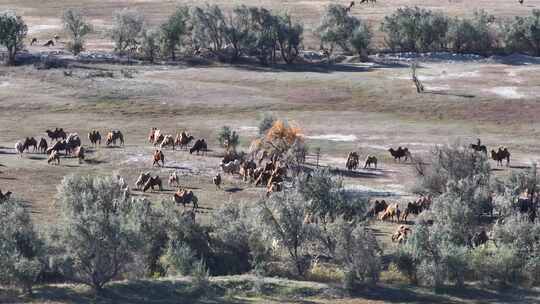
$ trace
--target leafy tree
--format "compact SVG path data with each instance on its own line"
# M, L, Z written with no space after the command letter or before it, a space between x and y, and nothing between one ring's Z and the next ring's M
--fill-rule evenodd
M532 12L532 16L523 17L517 16L511 21L504 24L502 28L506 48L514 52L529 52L535 56L540 56L540 10L534 9Z
M188 35L190 30L189 23L189 9L183 6L178 8L161 26L162 43L163 52L170 55L173 60L175 60L175 53L178 47L182 46L184 36Z
M276 62L277 40L277 23L278 25L277 17L270 11L264 8L249 7L252 25L253 33L255 39L253 47L249 53L257 57L261 63L266 64Z
M140 49L142 53L141 55L152 62L154 62L159 53L160 46L159 45L159 31L156 29L144 29L142 36L141 47Z
M368 26L362 23L358 27L354 32L350 40L351 46L364 60L367 56L367 52L369 48L370 42L371 44L372 35L371 31Z
M498 44L496 33L493 33L492 24L494 17L482 10L475 12L473 18L469 19L465 18L461 19L454 19L451 23L449 31L449 41L452 46L453 51L463 53L486 53L497 48Z
M277 41L279 45L279 49L281 50L281 56L284 61L288 64L292 64L299 54L299 49L302 42L303 36L303 26L298 23L293 23L291 16L287 14L283 14L285 15L279 16L275 19L277 23L276 26Z
M255 42L255 38L253 34L249 8L243 5L234 8L232 13L229 17L225 19L224 25L224 34L227 42L231 45L233 50L232 59L233 61L239 58L243 54L247 53L251 49L252 49Z
M218 135L218 140L221 146L227 150L228 151L234 151L239 144L239 135L228 126L223 126L219 132Z
M306 258L309 248L309 241L317 238L317 231L316 226L305 221L306 217L309 213L307 204L303 198L297 193L281 192L270 197L272 198L260 202L258 208L258 216L261 220L261 226L264 230L272 239L277 240L280 246L286 250L290 261L294 266L296 274L303 277L308 268L309 264Z
M331 56L337 46L346 52L351 52L351 46L350 42L356 29L360 26L360 20L350 15L346 7L341 5L332 4L327 6L325 12L322 17L319 25L317 31L321 43L321 47L327 50Z
M35 230L28 211L23 207L22 203L12 199L8 201L0 204L0 216L2 219L2 225L0 225L0 283L6 285L13 285L21 287L26 294L31 294L33 285L36 281L41 270L42 266L40 259L43 255L43 249L44 245L42 241L38 236Z
M11 65L15 64L15 57L17 53L23 48L23 41L27 34L28 29L21 16L14 15L16 14L8 11L0 13L0 45L4 46L7 50L8 55L8 59L7 64Z
M115 50L119 52L133 51L140 44L140 40L144 32L144 16L139 11L126 8L115 12L113 15L113 23L111 35L115 43Z
M58 210L61 210L59 225L51 234L52 250L55 254L61 272L68 278L76 282L88 285L100 292L105 284L123 273L127 265L134 259L134 253L141 247L138 223L131 221L131 204L126 198L124 187L115 177L107 176L80 176L72 175L64 178L59 187L57 199Z
M64 11L63 18L63 23L65 31L71 36L72 41L68 44L68 48L76 55L84 50L84 37L92 31L91 25L86 21L84 17L78 9L68 9Z
M192 36L193 41L196 46L195 48L205 48L221 59L224 59L224 48L227 42L225 35L225 18L221 9L216 5L211 6L207 4L205 8L197 7L193 8L191 12L192 23L193 25Z
M385 41L388 47L395 51L409 51L413 52L422 51L440 50L445 48L447 44L447 37L450 25L450 21L448 17L441 13L436 13L432 11L417 7L407 7L403 8L398 8L391 16L386 16L381 24L381 31L386 34Z

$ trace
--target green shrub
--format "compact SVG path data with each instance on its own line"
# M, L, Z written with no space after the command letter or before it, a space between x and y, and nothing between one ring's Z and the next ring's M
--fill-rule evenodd
M2 220L0 227L0 284L21 287L25 293L32 294L32 287L35 283L42 268L42 264L40 260L44 254L43 250L44 246L43 241L38 237L31 220L29 213L23 206L21 202L12 199L0 204L0 217Z

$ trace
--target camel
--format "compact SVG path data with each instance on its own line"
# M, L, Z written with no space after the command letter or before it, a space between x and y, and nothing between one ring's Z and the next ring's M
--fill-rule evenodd
M393 221L395 219L396 219L398 223L400 220L401 210L400 212L398 204L394 203L394 204L389 205L380 217L380 220L385 221L383 220L389 219Z
M217 173L215 177L214 175L213 182L215 186L216 184L216 189L222 189L220 188L222 180L220 173Z
M116 141L119 140L121 146L124 146L124 137L121 131L119 130L113 130L109 132L108 133L106 139L106 144L107 146L111 145L111 143L116 146Z
M388 149L388 150L393 158L394 156L394 160L401 161L401 158L405 158L405 162L406 161L410 158L411 158L411 154L408 149L409 148L402 148L400 145L397 150L395 150L392 148Z
M23 150L28 150L29 153L30 149L28 148L32 147L34 149L31 151L35 152L37 148L38 143L34 137L26 137L24 142L23 145Z
M364 166L364 169L369 168L367 167L371 168L371 165L374 165L374 168L377 169L378 160L376 156L370 155L369 154L366 158Z
M66 143L66 153L72 154L75 150L76 148L81 146L82 144L82 142L78 134L76 133L71 133L67 136Z
M33 45L38 43L38 39L36 38L32 38L31 41L30 45L32 46Z
M481 230L481 231L471 236L469 242L472 247L477 247L486 243L489 241L489 237L485 230Z
M25 148L23 142L19 141L15 144L15 146L14 147L17 152L21 157L23 153Z
M174 195L174 199L177 204L182 204L184 207L188 204L193 204L193 210L198 209L198 200L197 198L191 190L182 189L178 189L176 193Z
M150 133L149 131L148 141L153 144L155 143L156 135L157 132L159 134L160 131L156 128L151 128Z
M385 211L388 206L388 205L385 200L380 201L376 200L373 204L372 206L367 213L368 218L369 217L372 217L379 214L380 212Z
M55 45L54 41L53 40L49 40L42 46L46 47L50 47Z
M177 188L179 185L179 179L177 174L176 171L174 171L170 173L168 180L169 187L171 187L175 184Z
M55 130L53 131L49 130L49 129L45 131L47 133L48 137L52 140L66 139L67 136L65 131L61 128L55 128Z
M408 203L406 208L403 213L402 217L402 221L407 221L407 219L410 214L414 214L416 215L420 214L423 210L423 207L417 201L415 202L410 202Z
M277 192L281 192L283 189L283 183L281 182L272 182L267 188L266 197L270 197L271 194Z
M359 156L357 152L350 152L347 158L346 167L349 171L354 170L356 170L359 164Z
M180 133L182 134L177 134L175 140L175 145L181 146L180 147L180 149L185 148L183 149L187 149L188 144L194 139L194 137L190 135L189 135L185 132Z
M38 147L38 151L41 153L45 154L47 150L48 146L46 139L42 137L39 142Z
M46 150L46 153L49 154L54 151L58 152L58 153L63 150L65 150L67 154L67 145L65 140L61 140L56 142L50 147Z
M346 9L347 14L349 12L350 12L353 7L354 7L355 3L356 2L352 1L351 2L347 8ZM360 4L361 4L367 1L368 0L361 0Z
M160 161L162 162L162 166L164 166L165 158L163 152L160 150L155 150L155 152L153 154L153 166L158 165L156 166L160 167L159 163Z
M101 145L101 136L100 132L96 130L92 130L92 131L88 133L88 138L91 144L91 145L96 147L99 145Z
M5 192L7 193L2 193L1 189L0 192L0 203L3 203L9 200L11 196L12 192L10 191Z
M160 149L162 149L167 146L172 146L172 150L175 150L175 141L172 135L166 135L161 142L160 147Z
M151 176L150 172L145 172L147 173L141 173L136 182L135 183L135 189L141 189L146 183L150 178Z
M74 149L74 154L76 158L78 158L80 164L84 161L85 157L85 152L84 147L80 146Z
M498 151L491 150L491 156L493 160L497 161L497 166L503 166L503 160L507 159L506 160L506 166L508 167L510 162L510 158L511 154L510 153L506 147L499 147Z
M254 171L257 167L256 163L253 161L246 161L241 164L239 173L242 178L246 183L248 179L249 178L253 178L253 175Z
M487 150L486 146L481 144L481 140L479 139L477 139L477 143L475 144L470 144L470 148L478 152L482 152L487 155Z
M150 187L153 191L154 190L156 189L154 187L158 186L159 191L163 191L162 182L161 178L158 176L154 176L156 177L150 177L146 182L143 188L143 192L146 192Z
M524 0L518 0L518 1L522 6L524 4Z
M60 166L60 157L58 152L56 151L52 151L49 156L47 160L47 163L50 164L52 162L56 161L58 166L59 164Z
M224 165L222 162L221 167L224 173L232 174L236 174L239 173L240 167L240 162L237 158L237 160L235 160L225 164Z
M206 141L203 139L198 139L190 149L189 152L191 154L194 152L196 152L198 156L200 151L201 151L204 156L207 152L207 150L208 150Z
M391 236L392 242L397 242L401 244L402 243L406 241L408 236L412 231L410 228L403 225L401 225L392 236L392 238Z

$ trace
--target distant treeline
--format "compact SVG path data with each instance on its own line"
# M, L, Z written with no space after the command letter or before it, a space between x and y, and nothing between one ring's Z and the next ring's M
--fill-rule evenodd
M263 64L281 62L292 63L298 58L303 47L304 25L288 13L277 13L262 7L237 6L227 13L216 4L192 7L180 6L162 24L155 26L147 25L143 14L137 10L125 9L113 13L113 26L109 33L115 44L115 52L135 56L145 60L175 60L180 56L197 56L214 57L221 61L235 61L242 57L256 58ZM346 6L332 4L326 8L314 33L319 41L321 54L330 59L335 52L352 55L357 54L364 58L370 53L386 50L397 52L418 52L449 51L459 53L473 53L485 55L520 52L536 56L540 56L540 10L533 10L531 16L500 20L482 10L476 11L471 18L452 18L443 13L417 7L398 8L392 15L386 16L379 27L384 36L384 46L372 45L373 29L358 17L352 15ZM22 18L9 11L0 15L0 44L8 49L10 63L14 62L16 52L24 47L23 42L27 34L27 27ZM75 55L84 50L84 39L93 29L81 12L75 9L67 9L63 15L64 28L70 39L67 46Z

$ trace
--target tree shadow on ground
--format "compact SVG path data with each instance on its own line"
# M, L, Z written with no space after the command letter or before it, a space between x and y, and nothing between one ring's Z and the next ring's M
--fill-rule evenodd
M108 286L99 294L95 294L88 289L78 291L73 288L57 286L48 286L36 289L32 299L41 302L74 303L91 304L97 303L108 304L142 304L146 303L153 304L201 303L216 304L223 303L238 304L247 303L247 302L235 299L223 299L224 291L214 288L210 288L197 292L192 290L188 282L178 281L131 281L128 283L115 283ZM24 303L24 298L21 299Z
M424 94L441 95L448 96L452 96L466 98L474 98L477 96L470 94L466 94L454 92L444 91L434 91L426 90L422 93Z

